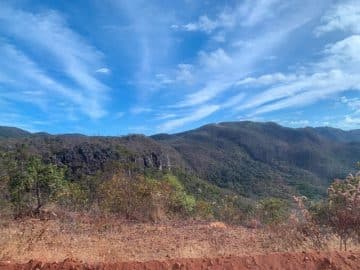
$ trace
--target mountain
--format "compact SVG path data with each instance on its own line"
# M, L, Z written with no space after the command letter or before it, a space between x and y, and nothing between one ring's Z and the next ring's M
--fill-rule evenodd
M33 134L13 128L0 128L0 134L8 134L0 139L0 150L7 151L21 147L26 147L28 151L42 155L44 159L56 164L68 166L71 177L78 179L85 175L93 175L99 171L106 171L110 162L131 163L140 171L152 170L163 171L178 169L188 174L195 175L218 187L236 192L240 195L248 197L261 197L268 196L287 197L294 193L298 193L311 197L318 197L324 195L329 184L335 177L344 177L348 173L354 170L356 162L360 160L360 130L347 131L331 128L300 128L296 129L284 127L274 123L245 122L228 122L208 125L192 130L176 134L160 134L151 136L135 135L120 137L100 137L84 136L80 134L61 135ZM17 130L12 133L5 130Z
M14 127L10 127L0 126L0 139L3 138L20 138L27 137L31 135L31 133L21 129Z
M156 135L151 137L163 144L167 144L177 150L188 164L193 168L198 175L219 186L234 189L244 195L279 195L295 191L311 196L324 192L330 181L336 177L343 177L355 167L356 161L360 160L360 131L342 131L339 136L339 129L305 128L294 129L281 126L275 123L232 122L207 125L197 129L172 135Z
M344 142L359 142L360 134L360 130L354 130L346 131L339 129L328 127L319 127L314 129L320 134L332 140Z

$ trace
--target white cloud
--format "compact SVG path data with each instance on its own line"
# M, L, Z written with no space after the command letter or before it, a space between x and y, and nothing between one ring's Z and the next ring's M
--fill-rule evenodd
M141 106L136 106L132 108L131 108L130 112L133 114L137 115L138 114L149 113L153 111L151 108L149 108Z
M158 114L156 117L157 120L165 120L175 118L177 117L177 114L171 113L160 113L162 114Z
M292 81L296 79L298 77L295 75L285 75L282 73L272 73L274 74L269 74L263 75L259 77L248 77L237 82L236 83L235 85L247 85L251 86L262 85L271 85L276 83L280 83Z
M343 31L355 33L360 33L360 3L358 0L346 1L346 0L340 2L332 7L322 18L322 25L316 28L315 32L317 35L321 35L325 33L334 31L338 30Z
M335 43L336 44L331 44L327 46L324 52L328 57L322 61L318 64L323 68L340 68L340 67L348 69L352 69L352 67L359 68L360 60L360 35L352 35L342 40Z
M309 120L303 119L299 119L301 120L280 120L274 121L280 123L282 125L293 127L305 127L310 125L311 124Z
M200 120L207 117L217 111L220 107L217 105L205 105L196 110L192 112L188 115L184 117L171 120L168 121L164 123L159 126L159 130L162 132L165 132L173 130L186 124L192 123Z
M159 73L155 75L156 79L157 82L162 85L165 85L174 83L174 80L170 79L167 75L160 73Z
M56 69L72 80L73 84L69 89L73 89L74 95L83 96L87 97L87 114L93 118L98 118L104 116L106 112L101 106L106 99L106 93L109 88L93 76L93 71L101 64L102 53L91 46L80 36L69 28L65 21L60 14L52 10L41 13L32 13L14 8L1 2L0 7L0 18L1 22L0 27L2 34L16 40L21 41L25 44L26 48L38 57L41 50L41 57Z
M192 65L188 64L179 64L176 73L176 80L181 82L182 81L188 83L194 82L193 81L194 79L193 74L194 68Z
M8 44L2 44L0 47L0 52L2 56L2 65L0 69L0 74L4 74L7 77L12 77L11 81L0 81L6 85L16 89L12 91L7 90L6 92L3 86L4 91L0 91L0 97L5 97L6 99L32 103L37 105L44 109L48 108L48 104L54 97L54 93L58 94L61 97L77 105L83 113L93 118L97 118L99 116L104 114L103 110L96 101L90 100L83 94L71 88L69 88L51 78L35 63L25 55L14 47Z
M111 73L111 70L109 68L103 67L104 68L100 68L95 71L97 73L107 74Z
M209 34L217 30L222 29L228 30L233 28L237 25L248 27L252 27L274 16L274 10L283 7L279 4L280 0L247 0L234 7L229 7L217 15L216 15L214 19L210 19L207 15L203 15L199 17L197 21L186 24L180 25L172 25L171 28L175 30L194 31L200 31ZM222 42L224 36L219 32L214 38L221 42Z
M251 50L243 49L232 51L230 55L220 48L209 53L200 53L198 64L194 72L196 77L200 79L199 83L204 85L199 90L185 96L185 99L174 105L174 107L187 107L199 105L209 101L217 97L222 93L228 90L243 78L250 71L254 68L258 61L259 61L272 49L282 42L288 34L298 27L304 24L308 19L299 19L285 25L276 32L267 33L252 41L253 46Z
M232 60L229 56L222 48L218 48L218 49L209 53L207 53L203 51L200 52L199 55L200 64L207 68L214 69L227 65L231 64Z
M242 18L241 23L244 26L254 26L261 22L274 16L274 12L277 8L281 8L280 0L246 0L243 4L239 6L237 12Z
M273 75L265 75L257 79L247 79L244 83L257 83L265 78L268 78L274 85L268 89L254 96L242 105L238 107L238 110L253 109L257 108L254 113L259 114L296 106L302 106L314 103L319 100L349 90L360 90L360 60L359 56L360 50L360 36L354 35L326 46L324 58L317 62L309 64L301 74L293 74L277 76L280 80L276 83Z
M328 73L316 74L304 78L296 83L290 84L282 88L273 89L275 93L273 97L266 99L262 99L261 105L270 102L274 102L270 104L262 106L254 112L257 114L264 113L282 109L292 107L299 107L314 103L319 100L327 98L337 93L353 89L355 89L360 86L360 79L359 77L343 73L339 70L333 70ZM279 102L275 100L280 99Z
M355 114L359 114L360 116L360 98L348 98L344 96L340 98L341 102L342 103L348 106L351 111Z
M218 15L216 19L209 19L207 15L203 15L199 17L199 19L195 22L190 23L182 25L172 25L173 30L174 29L179 29L192 32L195 31L201 31L209 34L215 30L219 29L220 28L230 28L234 26L235 24L235 17L233 13L225 12L223 12Z
M221 31L217 33L211 38L217 42L222 43L226 42L226 35L224 31Z
M194 93L187 95L185 100L177 103L177 104L172 107L189 107L194 106L205 103L206 102L212 99L218 95L220 93L224 91L230 87L232 83L230 82L219 81L221 80L217 81L213 81L200 90Z
M234 96L233 96L221 105L221 108L224 109L233 107L243 101L246 95L245 93L240 93Z
M348 115L346 116L345 117L345 123L351 125L351 126L356 125L356 126L360 125L360 117L355 118L355 117Z

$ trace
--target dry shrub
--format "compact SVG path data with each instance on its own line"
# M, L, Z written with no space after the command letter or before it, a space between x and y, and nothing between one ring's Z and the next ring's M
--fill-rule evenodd
M165 215L165 205L167 193L167 187L158 181L147 180L140 176L127 176L121 173L117 173L109 180L102 184L99 191L103 197L100 203L100 208L104 210L105 212L116 213L126 217L126 219L131 219L141 221L154 221L161 220Z
M300 197L294 196L293 198L297 205L297 209L293 210L287 221L274 225L267 226L268 238L264 242L264 246L275 251L295 251L299 249L314 249L318 250L324 248L326 245L327 239L326 234L323 233L320 227L305 206L306 197Z
M344 245L345 251L347 248L347 244L349 240L353 240L355 242L360 240L360 171L355 175L348 175L345 180L336 179L329 188L328 191L328 204L327 206L328 216L327 220L332 230L340 239L340 251Z

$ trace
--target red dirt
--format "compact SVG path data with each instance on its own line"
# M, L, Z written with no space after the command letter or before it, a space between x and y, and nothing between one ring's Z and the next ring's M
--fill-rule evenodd
M348 252L303 252L301 253L272 253L264 255L245 256L239 257L232 256L212 258L182 259L174 259L163 261L133 262L107 263L89 264L69 259L59 263L44 263L40 261L33 261L23 264L15 264L7 262L0 263L0 270L20 270L42 269L51 270L60 269L64 270L77 269L92 270L109 269L130 270L145 269L149 270L162 269L217 269L260 270L264 269L283 270L333 270L360 269L360 253Z

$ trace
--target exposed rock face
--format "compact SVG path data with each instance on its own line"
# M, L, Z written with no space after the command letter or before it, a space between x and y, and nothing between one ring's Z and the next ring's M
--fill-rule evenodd
M0 140L0 150L6 151L24 148L33 153L41 155L46 161L62 166L63 165L67 166L73 176L78 177L84 174L91 175L95 174L98 170L105 170L105 167L111 162L127 164L133 164L133 167L142 170L149 168L157 170L167 170L173 163L176 167L185 168L186 164L182 159L178 152L168 145L163 145L148 137L138 135L134 135L123 137L99 137L73 136L60 135L58 136L44 135L36 136L13 139L6 139Z

